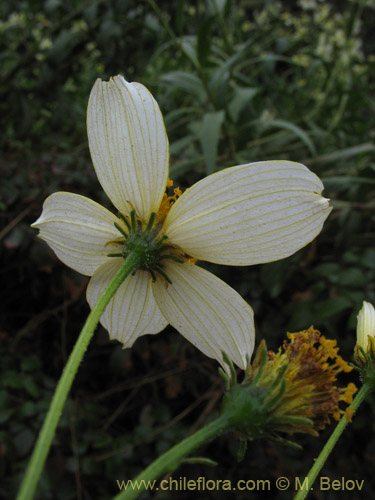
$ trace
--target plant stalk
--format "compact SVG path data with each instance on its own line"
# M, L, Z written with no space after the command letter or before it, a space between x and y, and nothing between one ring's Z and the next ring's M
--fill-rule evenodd
M127 258L94 307L89 315L70 356L65 366L61 377L56 388L55 392L36 443L20 488L18 493L17 500L31 500L33 497L58 424L69 392L81 361L101 316L110 300L126 277L132 272L139 262L140 258L138 254L130 254Z
M337 425L332 434L326 443L308 474L302 482L302 486L299 490L293 500L304 500L314 484L314 482L329 456L338 440L348 424L348 420L343 416ZM356 410L371 391L371 387L366 383L364 383L349 408L354 411Z
M124 489L112 499L114 500L131 500L137 498L146 487L151 488L155 485L155 481L165 474L173 472L181 463L184 458L197 448L214 438L231 427L231 419L229 413L224 413L218 418L206 426L182 441L160 456L143 471L133 480L126 480L122 482Z

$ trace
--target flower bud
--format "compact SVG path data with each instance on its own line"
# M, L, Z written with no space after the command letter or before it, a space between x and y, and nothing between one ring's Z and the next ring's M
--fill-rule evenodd
M375 359L375 308L371 303L364 301L362 307L357 316L357 341L354 352L355 362L362 368L367 362L369 357Z

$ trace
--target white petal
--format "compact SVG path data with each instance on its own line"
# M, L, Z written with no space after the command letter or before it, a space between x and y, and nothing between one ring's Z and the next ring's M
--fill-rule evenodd
M120 223L119 219L105 208L86 197L71 193L59 192L51 195L44 201L42 214L32 227L40 229L39 236L49 244L56 254L66 265L83 274L90 276L108 259L107 253L121 251L121 246L109 242L121 238L121 234L114 228L114 222Z
M226 265L248 265L274 261L291 255L311 241L321 230L322 226L330 211L328 201L320 196L323 186L318 177L301 164L285 161L268 161L228 168L207 177L195 184L182 195L172 207L164 223L164 231L168 236L168 241L179 246L188 254L199 259Z
M132 206L137 214L144 222L148 221L151 212L157 212L165 190L168 175L169 161L169 146L162 116L158 104L146 88L138 83L128 83L121 75L110 79L108 83L97 80L91 92L88 106L87 121L89 143L92 159L99 180L104 190L118 210L126 214Z
M122 343L124 347L131 347L137 338L146 334L157 334L166 327L168 323L162 315L152 295L150 274L144 271L139 270L133 275L129 275L120 286L102 314L100 322L108 331L111 339L116 339ZM87 299L92 309L124 261L120 258L113 258L100 267L90 280L87 290Z
M250 357L253 351L255 338L252 309L241 297L237 292L211 273L200 267L188 263L180 264L168 261L165 265L165 271L173 283L167 286L165 281L158 278L152 285L155 298L160 309L167 320L185 337L206 355L219 361L227 372L229 367L223 362L222 351L224 351L233 362L242 368L246 368L246 354Z

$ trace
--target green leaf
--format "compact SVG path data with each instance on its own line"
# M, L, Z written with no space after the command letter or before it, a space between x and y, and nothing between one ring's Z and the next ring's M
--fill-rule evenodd
M344 287L350 287L348 288L356 287L360 287L365 286L367 281L365 276L361 269L355 267L351 267L340 272L339 279L339 284Z
M21 367L22 371L31 371L40 370L41 368L41 362L36 356L32 355L27 357L26 357L21 360Z
M212 40L212 28L214 17L209 17L202 22L199 28L198 34L197 45L197 53L199 62L203 68L206 64L210 51Z
M375 270L375 250L374 248L370 248L366 250L361 260L362 265L372 270Z
M232 119L235 123L237 122L241 112L243 111L245 107L249 102L256 94L260 89L253 87L237 87L234 91L234 96L228 107L228 112Z
M325 187L325 188L333 190L337 192L347 189L352 188L354 184L365 184L363 185L375 184L375 179L371 178L364 177L344 176L333 176L331 177L322 177L322 181Z
M29 429L25 429L15 436L14 443L16 447L19 454L24 455L29 452L34 442L35 437L33 431L32 433Z
M328 318L337 314L347 309L352 307L351 301L344 297L335 297L316 303L316 314L317 318L322 319Z
M288 331L295 331L306 328L311 325L316 321L312 307L313 307L311 301L306 301L308 302L291 303L290 308L292 311L292 316L289 322L288 327Z
M181 39L180 38L181 45L181 49L188 59L192 62L195 67L195 68L199 68L199 62L197 56L195 47L193 42L195 42L196 37L188 37L186 36Z
M111 19L104 19L100 26L99 34L99 38L102 43L109 43L112 39L116 38L120 38L122 34L121 26Z
M203 157L197 157L197 158L181 161L170 166L170 177L174 178L184 174L185 173L190 171L191 170L203 161Z
M184 10L185 0L178 0L177 9L176 19L176 23L177 31L179 35L182 35L184 30L184 23L185 19Z
M4 390L0 391L0 424L2 424L6 422L10 417L13 414L14 410L11 406L9 399L8 393Z
M32 402L28 401L27 401L19 408L17 412L19 417L21 418L30 417L36 414L38 409L36 404Z
M335 151L335 152L319 156L313 159L306 162L310 164L323 163L329 163L351 158L358 155L366 153L371 153L375 151L375 144L369 143L365 143L360 145L348 148L343 149L339 151Z
M182 463L193 464L200 464L202 465L214 467L218 465L218 462L206 457L189 457L187 458L186 458L181 461Z
M245 43L242 47L238 48L235 54L228 58L224 63L220 62L218 65L216 70L214 70L208 84L211 91L215 96L216 101L222 104L222 108L226 105L227 99L226 93L224 93L225 87L227 85L229 77L234 66L241 58L246 56L249 43Z
M216 170L216 161L221 130L225 115L224 111L219 111L215 112L205 113L201 125L200 136L200 140L204 158L206 165L206 172L208 176Z
M6 409L1 408L0 411L0 423L1 425L7 422L14 412L14 409L10 408L4 408Z
M82 461L82 472L86 475L94 474L97 470L97 464L93 457L84 457Z
M63 29L57 36L54 40L53 46L51 48L48 54L48 60L53 61L58 61L60 62L67 58L73 49L77 42L75 33L74 35L70 30Z
M333 283L337 282L338 278L337 278L340 271L340 266L336 263L330 262L332 263L324 263L316 266L312 269L311 273L311 277L315 278L319 278L321 277L328 280Z
M186 136L181 138L181 139L174 141L170 144L170 154L172 155L176 155L178 154L185 149L193 142L193 138L190 134Z
M182 71L176 71L165 74L161 78L161 80L171 86L168 90L180 89L185 91L200 100L202 100L205 95L205 91L201 81L197 76L191 73L186 72Z
M3 387L10 387L14 389L20 389L23 387L22 378L21 374L20 374L13 370L9 370L9 371L4 372L1 376L0 380Z
M222 14L226 6L227 0L208 0L208 6L212 13L218 13Z
M180 107L182 108L175 109L167 113L164 117L164 122L169 131L178 120L179 123L183 123L191 121L191 115L196 115L201 113L201 108L185 107Z
M36 398L39 396L39 389L33 378L29 375L24 375L22 379L24 389L33 397Z
M275 119L270 119L262 122L262 126L265 128L278 128L292 132L295 135L304 143L314 157L316 154L316 149L314 144L308 135L303 129L296 125L290 122L285 120Z
M260 267L260 276L261 282L272 298L276 298L280 294L283 289L285 285L286 280L290 270L290 265L285 263L284 261L278 261L276 262L269 263Z

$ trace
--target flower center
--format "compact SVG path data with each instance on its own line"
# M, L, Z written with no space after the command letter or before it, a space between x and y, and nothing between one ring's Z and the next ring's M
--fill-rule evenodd
M108 257L121 257L125 259L131 254L135 254L139 256L140 263L133 273L138 269L148 271L155 282L156 278L156 273L162 276L168 283L172 283L162 266L162 261L168 259L174 260L180 263L186 262L179 254L178 250L170 245L166 244L167 236L160 234L160 225L155 225L155 220L158 214L152 213L145 229L142 224L136 217L135 210L132 210L129 217L119 214L126 227L115 222L114 225L124 238L113 242L123 246L122 251L117 253L109 253Z

